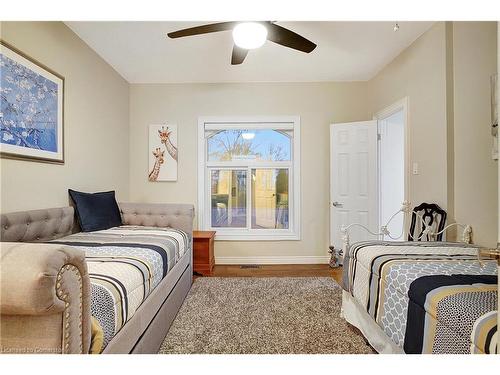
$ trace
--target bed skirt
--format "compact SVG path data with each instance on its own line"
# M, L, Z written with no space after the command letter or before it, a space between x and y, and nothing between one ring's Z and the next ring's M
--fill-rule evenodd
M371 346L380 354L404 354L403 349L398 346L385 334L381 328L358 302L352 297L350 293L343 290L342 299L341 317L345 319L349 323L359 329Z

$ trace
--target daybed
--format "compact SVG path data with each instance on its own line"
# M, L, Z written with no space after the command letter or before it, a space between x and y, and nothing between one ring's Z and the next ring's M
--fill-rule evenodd
M192 205L119 203L123 226L89 233L78 232L73 207L68 207L1 214L0 309L0 350L5 353L89 353L92 339L91 326L96 329L103 341L102 353L156 353L191 286L192 280L192 228L194 209Z

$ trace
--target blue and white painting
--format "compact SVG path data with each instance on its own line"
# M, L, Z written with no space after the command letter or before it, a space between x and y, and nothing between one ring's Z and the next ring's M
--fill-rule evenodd
M0 142L2 149L2 155L43 159L63 162L62 146L62 102L63 88L62 79L49 71L2 45L0 56L0 97Z

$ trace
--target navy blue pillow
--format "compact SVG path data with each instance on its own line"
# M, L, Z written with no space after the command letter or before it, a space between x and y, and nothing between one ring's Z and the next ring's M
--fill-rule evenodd
M68 189L69 194L74 202L77 216L82 232L88 232L107 229L122 225L122 221L119 208L115 198L115 191L92 193L88 193L80 192Z

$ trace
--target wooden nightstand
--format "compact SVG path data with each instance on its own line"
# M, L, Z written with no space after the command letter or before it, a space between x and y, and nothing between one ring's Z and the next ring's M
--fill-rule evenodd
M206 276L211 276L215 262L214 255L214 240L216 232L214 231L193 231L194 263L194 274L200 274Z

